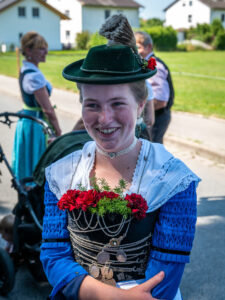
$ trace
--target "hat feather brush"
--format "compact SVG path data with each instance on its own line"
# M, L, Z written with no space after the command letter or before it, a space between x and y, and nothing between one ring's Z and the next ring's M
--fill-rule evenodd
M99 34L108 39L108 45L119 44L126 45L133 49L135 53L137 53L136 42L136 40L132 29L126 17L122 14L117 14L119 15L114 15L108 18L102 26L99 31Z

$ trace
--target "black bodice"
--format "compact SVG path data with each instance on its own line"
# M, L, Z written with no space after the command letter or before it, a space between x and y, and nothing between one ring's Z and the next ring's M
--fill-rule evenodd
M94 277L105 282L114 279L115 282L120 281L144 278L146 266L148 259L151 246L151 237L153 233L155 222L159 211L148 213L145 218L140 221L134 218L125 220L121 216L113 214L109 214L103 217L99 217L86 212L68 213L68 228L70 232L70 237L73 248L75 259L82 266Z

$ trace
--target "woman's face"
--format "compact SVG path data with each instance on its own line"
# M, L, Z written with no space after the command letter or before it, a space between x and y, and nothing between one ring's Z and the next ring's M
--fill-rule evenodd
M45 62L46 60L46 56L48 53L48 49L45 47L41 47L43 48L39 48L27 49L26 54L27 59L36 65L37 65L41 62Z
M81 88L83 100L82 105L82 115L85 126L89 134L95 140L97 145L103 150L109 152L117 152L129 146L133 142L137 117L140 116L144 103L140 104L137 103L132 93L128 84L108 85L93 85L83 84Z

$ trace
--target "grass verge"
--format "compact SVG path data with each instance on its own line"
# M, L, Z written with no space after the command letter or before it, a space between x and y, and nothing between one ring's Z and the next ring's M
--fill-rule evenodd
M225 60L225 51L197 51L195 52L159 52L155 54L163 59L169 67L171 71L175 89L175 103L172 110L201 114L207 116L213 116L225 119ZM51 51L47 57L47 62L44 64L40 64L40 68L43 72L48 80L57 88L73 91L77 91L75 84L64 79L61 74L64 67L71 62L81 59L86 56L86 51ZM8 53L4 54L0 54L0 74L17 77L17 66L15 53Z

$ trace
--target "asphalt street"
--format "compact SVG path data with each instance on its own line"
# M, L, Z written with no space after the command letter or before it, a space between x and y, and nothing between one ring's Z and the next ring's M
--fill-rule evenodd
M184 300L225 300L225 236L224 230L225 220L225 187L224 183L225 173L225 164L220 164L216 161L207 159L197 155L189 149L181 149L174 144L169 143L164 145L177 157L183 160L202 180L198 189L198 218L195 241L191 256L191 263L186 266L181 285L181 289ZM34 281L27 269L24 267L18 271L15 286L11 293L6 297L0 297L0 300L6 299L13 300L45 300L51 288L47 285L41 285ZM0 169L2 173L0 187L0 217L10 211L16 202L16 192L11 188L10 177L4 165L0 165ZM13 137L15 126L10 129L0 123L0 142L9 160L11 159L11 153ZM0 92L0 111L16 111L20 109L21 105L17 98ZM72 118L71 114L62 113L57 112L61 126L64 133L70 131L75 121L76 117Z

